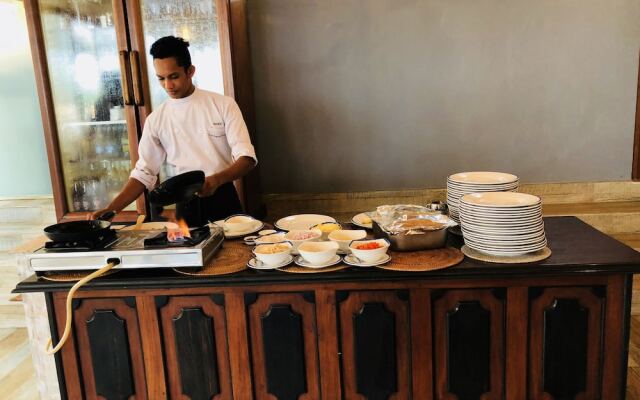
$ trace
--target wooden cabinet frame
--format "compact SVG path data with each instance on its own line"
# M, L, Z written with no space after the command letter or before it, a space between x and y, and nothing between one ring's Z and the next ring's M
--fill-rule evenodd
M161 333L170 315L180 307L196 304L207 310L205 314L224 320L224 325L216 324L216 338L228 344L228 370L233 398L272 398L266 391L268 375L264 369L264 352L255 347L263 340L259 320L273 305L289 307L299 317L304 334L308 398L360 398L354 389L354 349L348 346L354 340L352 315L367 304L382 305L401 330L396 332L397 340L404 340L395 352L399 375L398 391L390 397L419 399L450 398L444 391L446 376L442 374L445 354L441 348L447 339L442 317L459 302L476 302L491 314L491 395L488 391L482 397L518 399L529 398L539 370L540 359L533 359L533 352L538 352L542 321L540 313L555 296L579 299L580 304L594 310L602 304L601 313L590 320L587 336L594 338L587 360L588 379L593 380L586 398L624 399L629 324L631 275L621 273L608 275L577 275L517 278L408 280L389 282L357 282L262 284L249 287L231 286L149 289L94 290L77 292L79 305L86 297L95 305L121 304L137 316L145 373L135 375L144 384L149 398L162 398L169 393L168 371L173 369L165 342L172 338ZM64 375L61 384L70 398L80 398L83 394L79 361L89 349L75 334L56 357ZM63 325L65 292L49 293L52 330Z

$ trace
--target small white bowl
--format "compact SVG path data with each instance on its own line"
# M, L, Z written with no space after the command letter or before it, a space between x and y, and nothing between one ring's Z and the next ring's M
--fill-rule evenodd
M339 250L346 253L349 253L349 244L354 240L360 240L366 238L367 232L364 230L344 230L335 230L329 233L328 238L331 241L337 242L339 245Z
M382 259L386 254L390 245L389 241L385 239L376 239L374 240L355 240L350 243L349 248L354 256L361 260L365 262L375 262ZM373 249L359 249L356 247L368 244L369 243L376 243L380 245L380 247Z
M288 232L284 235L284 239L290 242L293 246L292 253L297 253L299 245L305 242L312 241L317 241L321 238L322 234L321 230L315 229L311 229L309 230L292 230ZM300 238L306 236L306 238Z
M230 233L237 232L244 232L250 230L254 225L257 220L248 215L239 214L228 217L224 220L223 225L224 230Z
M256 245L262 244L266 244L279 243L286 241L285 237L285 233L281 232L277 232L269 234L261 236L254 240Z
M310 263L316 265L320 265L326 263L336 256L336 254L339 247L338 243L334 242L318 242L308 241L300 244L298 250L301 256Z
M290 254L292 247L291 243L283 242L284 243L268 244L264 244L256 246L257 247L253 249L253 253L258 260L267 265L271 266L280 264L284 262ZM274 252L274 250L278 250Z

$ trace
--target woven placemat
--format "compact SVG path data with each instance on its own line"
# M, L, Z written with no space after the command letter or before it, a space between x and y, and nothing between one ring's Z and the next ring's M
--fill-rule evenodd
M531 263L547 259L552 253L548 246L541 250L523 255L513 256L498 256L486 254L470 248L468 246L464 245L461 250L467 256L473 259L485 262L496 263L514 264L523 263Z
M290 273L307 273L305 274L313 273L317 273L332 272L342 270L347 268L348 266L341 264L337 264L337 265L324 268L314 268L302 267L297 265L293 265L286 267L282 267L277 270Z
M212 276L229 274L242 271L248 268L247 263L251 256L251 248L247 246L241 241L225 241L222 247L209 263L209 264L201 268L193 268L189 267L181 268L172 268L177 272L185 275L196 276Z
M38 277L51 281L62 282L67 282L78 281L83 278L92 273L96 271L93 270L85 270L81 271L74 271L52 272L45 272ZM121 271L121 269L112 269L107 271L100 276L93 279L98 279L101 277L107 276Z
M460 250L450 247L445 248L407 252L403 252L389 251L391 259L389 263L377 266L377 268L396 271L420 272L436 270L446 268L460 263L465 258Z

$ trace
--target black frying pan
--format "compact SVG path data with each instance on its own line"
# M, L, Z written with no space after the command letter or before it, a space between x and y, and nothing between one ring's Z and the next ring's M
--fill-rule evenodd
M180 174L166 180L149 193L149 202L154 205L165 206L189 200L199 191L201 190L205 180L205 176L204 171L192 171Z
M104 214L97 220L75 221L59 223L46 227L44 230L45 235L50 239L54 241L65 242L70 242L86 240L95 240L109 232L111 224L108 220L112 218L116 214L112 211Z

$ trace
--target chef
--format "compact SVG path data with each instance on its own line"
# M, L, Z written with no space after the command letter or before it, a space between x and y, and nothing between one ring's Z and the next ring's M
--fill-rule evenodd
M177 215L185 220L189 226L197 226L241 212L241 205L233 181L246 175L257 163L254 147L251 143L247 128L237 104L232 98L197 88L192 81L195 71L188 48L189 43L178 37L169 36L158 39L151 47L155 72L160 84L170 97L147 117L138 149L139 158L125 186L106 208L93 213L91 217L96 218L108 211L120 211L142 194L145 188L152 190L156 184L158 174L165 160L172 175L195 170L203 170L206 176L204 186L193 200L177 204Z

